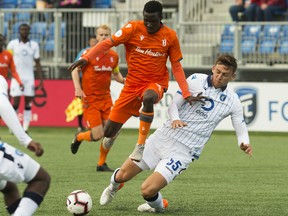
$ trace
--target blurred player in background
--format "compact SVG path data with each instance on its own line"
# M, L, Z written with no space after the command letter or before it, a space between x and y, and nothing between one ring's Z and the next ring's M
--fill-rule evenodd
M138 207L138 211L143 212L164 212L168 205L168 201L162 198L160 190L166 186L171 182L183 171L187 169L189 164L199 158L201 153L212 134L216 126L227 116L231 116L232 123L236 133L239 147L247 154L252 155L252 148L250 144L248 131L244 120L242 106L237 94L231 90L227 88L228 82L232 81L236 76L237 63L235 57L228 55L224 55L217 58L213 66L211 75L201 74L194 74L187 78L190 93L197 96L201 91L205 97L204 104L200 102L194 102L191 106L184 98L182 92L178 90L171 103L168 110L169 118L166 123L155 131L147 140L142 159L140 162L132 161L129 157L124 163L121 168L116 169L111 178L110 185L104 190L100 199L100 204L105 205L111 202L117 191L122 187L124 182L128 181L144 170L150 170L154 169L154 171L143 183L141 187L141 193L146 202Z
M168 57L170 58L173 74L182 91L184 98L190 103L196 100L200 100L202 97L192 97L189 91L183 69L180 62L182 55L176 32L167 27L161 22L162 18L162 6L160 2L156 1L150 1L145 4L143 12L144 21L131 21L124 27L118 31L110 38L96 45L79 60L71 65L68 69L72 70L77 67L83 67L104 51L120 44L124 44L126 51L126 58L128 66L128 72L127 79L119 97L112 109L107 123L104 129L104 136L109 137L114 137L118 132L126 121L132 116L140 116L139 134L137 143L134 150L130 156L133 160L137 161L141 160L146 138L149 132L154 116L154 104L161 100L168 87L169 75L166 65ZM139 111L142 105L143 106L140 112Z
M75 97L81 97L83 102L84 118L89 130L85 132L81 132L77 133L71 145L71 150L73 154L76 154L80 145L83 140L90 141L97 141L102 139L100 146L100 157L96 169L98 171L114 171L109 168L106 162L107 155L117 135L111 138L103 138L104 134L103 128L107 121L112 105L112 100L110 92L111 74L116 81L124 84L125 79L123 78L118 65L119 57L117 53L111 49L108 50L98 55L86 65L86 67L82 69L82 88L81 85L79 75L80 70L76 67L72 72L72 77L75 89ZM111 35L111 29L106 25L100 25L96 31L97 41L100 42L110 37ZM89 54L90 50L87 51Z
M37 210L50 186L50 175L41 167L39 163L32 159L31 157L8 144L0 140L0 189L4 196L4 200L8 214L15 216L30 216ZM31 151L35 152L35 156L39 157L44 153L43 149L40 143L33 141L31 137L25 133L9 100L8 99L8 85L4 77L0 75L0 116L5 123L12 131L22 145L26 147ZM22 196L21 198L18 188L16 184L22 182L27 184Z
M12 54L8 51L4 49L6 42L6 41L5 37L1 34L0 35L0 75L2 75L7 80L9 77L9 71L11 72L11 76L16 80L19 85L21 90L23 91L24 89L24 87L22 82L16 70Z
M75 59L75 61L79 60L82 55L84 52L92 47L97 44L97 42L96 35L91 35L89 38L89 46L85 48L82 49L77 55ZM78 132L83 131L84 131L83 120L83 114L81 114L77 116L78 124L77 132L78 130ZM79 72L80 86L82 82L82 72Z
M13 99L13 107L17 113L19 108L20 102L20 97L24 94L24 101L25 101L23 117L23 127L26 132L28 131L31 119L32 119L32 112L31 110L32 106L32 102L35 95L35 81L34 70L33 66L35 60L36 71L40 81L38 89L43 89L43 84L42 71L40 61L40 54L39 47L38 43L34 41L29 39L30 29L30 25L24 23L19 26L19 35L20 37L9 42L6 49L12 52L16 68L17 71L23 83L24 87L23 93L17 81L12 77L11 83L11 87L10 94Z

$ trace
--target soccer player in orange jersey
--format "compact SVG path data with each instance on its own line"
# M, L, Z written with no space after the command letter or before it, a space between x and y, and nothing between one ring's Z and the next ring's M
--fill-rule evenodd
M14 79L15 78L19 85L22 90L24 90L24 87L22 82L16 70L15 63L14 65L13 55L8 51L4 49L5 44L6 42L5 38L1 33L0 36L0 76L1 74L4 78L8 79L8 72L10 69L11 75Z
M180 62L182 55L178 39L175 31L169 28L162 23L162 5L157 1L150 1L145 4L143 12L144 21L133 21L129 22L109 39L103 41L95 46L80 60L72 64L68 69L72 70L77 67L81 68L91 61L93 61L97 55L104 51L120 44L124 44L126 51L126 58L128 66L128 73L124 87L118 99L112 109L110 113L108 121L104 129L104 136L109 137L113 137L120 129L125 122L132 116L140 116L139 134L137 143L134 150L130 156L131 160L139 161L141 160L146 138L148 134L154 115L154 104L160 101L168 87L169 75L166 65L168 57L171 63L173 74L183 93L183 97L190 103L203 100L203 96L192 97L189 91L184 72ZM142 108L139 114L141 106Z
M106 159L107 155L117 135L111 138L104 138L104 125L106 124L112 105L112 101L110 92L111 74L116 81L124 84L125 80L119 70L118 64L119 58L117 53L111 49L107 51L103 52L90 61L82 71L82 89L81 87L79 75L80 70L76 67L72 72L72 76L75 89L75 97L81 97L83 102L83 112L85 121L89 130L85 132L78 132L71 144L71 150L73 154L76 154L80 145L83 140L90 141L97 141L103 138L100 148L100 156L96 170L99 171L114 171L107 166ZM110 37L111 37L111 29L106 25L101 25L96 29L97 41L100 42ZM90 52L89 48L86 52Z

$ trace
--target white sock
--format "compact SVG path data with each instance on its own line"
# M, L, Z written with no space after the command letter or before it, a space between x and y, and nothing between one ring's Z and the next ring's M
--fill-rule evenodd
M20 202L19 205L13 215L14 216L30 216L34 214L38 207L37 203L35 203L32 199L25 197L23 197Z
M156 200L154 201L147 201L147 202L151 207L156 209L156 211L163 211L164 207L163 202L163 198L161 193L159 192L158 191L158 196Z
M115 177L116 173L121 169L119 168L117 168L112 175L110 181L110 186L109 184L110 189L114 191L115 190L119 187L120 183L115 182Z
M30 110L24 110L23 119L23 129L26 131L28 131L32 115L32 111Z

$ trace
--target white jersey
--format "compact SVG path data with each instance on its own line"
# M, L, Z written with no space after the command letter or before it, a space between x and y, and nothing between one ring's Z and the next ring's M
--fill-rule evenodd
M11 51L13 54L14 61L16 66L16 69L22 81L27 80L33 80L34 82L34 68L33 70L34 64L34 59L38 59L40 58L40 54L39 47L38 43L32 40L27 41L29 42L24 43L18 39L13 39L15 40L10 41L7 46L7 50Z
M177 92L169 108L169 113L170 119L161 127L157 130L168 136L173 140L179 142L193 150L195 158L199 157L205 145L208 141L215 127L225 118L230 115L231 117L232 123L236 132L238 140L238 146L242 143L249 144L249 140L248 131L243 116L242 106L237 94L226 87L215 89L211 83L211 75L199 74L193 74L187 78L190 93L194 95L202 91L204 96L208 98L203 106L200 102L196 102L192 105L185 101L180 91ZM188 124L185 127L172 129L171 125L172 121L178 119Z
M15 111L12 106L8 98L7 93L8 85L6 79L2 76L0 74L0 115L3 120L7 126L11 129L13 133L17 138L20 143L26 147L28 146L28 145L32 140L32 138L26 134L19 121Z

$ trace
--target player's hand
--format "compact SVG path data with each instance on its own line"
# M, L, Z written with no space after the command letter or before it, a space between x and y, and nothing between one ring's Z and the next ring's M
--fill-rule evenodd
M188 123L183 122L180 120L174 120L171 125L171 126L173 129L176 128L180 128L188 125L186 124Z
M240 145L240 149L242 150L247 154L251 156L252 156L252 151L253 153L252 148L253 147L249 144L246 144L242 143Z
M202 92L200 92L196 97L192 96L189 96L184 99L191 104L189 105L192 105L194 101L195 102L201 102L203 104L206 102L203 100L208 99L207 97L203 96L202 97Z
M30 151L35 152L35 155L39 157L44 153L44 151L40 143L36 142L32 140L27 147Z
M19 85L21 91L23 92L24 90L24 85L22 84Z
M87 62L85 59L80 59L78 60L72 64L72 65L68 67L68 69L71 73L75 68L79 67L77 68L81 69L86 66Z

